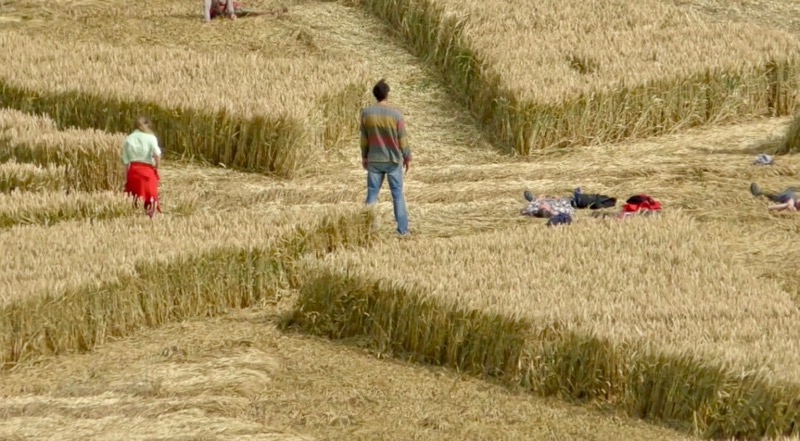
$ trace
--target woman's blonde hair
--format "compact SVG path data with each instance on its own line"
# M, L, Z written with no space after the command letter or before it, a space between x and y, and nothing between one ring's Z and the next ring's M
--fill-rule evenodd
M149 133L153 133L150 127L150 121L148 117L144 116L138 116L134 121L134 129L137 129L143 132Z

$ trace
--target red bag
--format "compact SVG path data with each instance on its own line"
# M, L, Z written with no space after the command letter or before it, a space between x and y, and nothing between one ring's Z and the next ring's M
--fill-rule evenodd
M636 212L646 210L660 210L661 206L660 202L645 194L639 194L628 199L622 208L624 212Z

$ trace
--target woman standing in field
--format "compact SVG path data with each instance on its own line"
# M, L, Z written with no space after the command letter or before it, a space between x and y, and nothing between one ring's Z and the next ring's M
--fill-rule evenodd
M158 186L159 176L157 170L159 166L162 153L157 140L150 127L150 122L147 117L141 116L134 121L134 131L125 138L122 148L122 161L126 168L126 181L124 190L126 194L132 195L136 207L140 198L144 201L144 208L147 215L152 219L156 210L161 212L158 200Z

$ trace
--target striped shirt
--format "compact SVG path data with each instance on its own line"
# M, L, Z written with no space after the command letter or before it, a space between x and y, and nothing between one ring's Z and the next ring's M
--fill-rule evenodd
M382 104L376 104L362 109L360 119L361 145L362 158L366 158L368 163L392 163L399 164L411 156L411 150L408 146L403 115L398 109Z
M527 216L549 218L558 214L562 214L574 215L574 209L571 204L571 200L569 198L541 197L530 202L521 210L521 214Z

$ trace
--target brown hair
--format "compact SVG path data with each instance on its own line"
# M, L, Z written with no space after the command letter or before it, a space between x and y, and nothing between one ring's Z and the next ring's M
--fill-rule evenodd
M134 121L134 129L137 129L143 132L149 133L153 133L150 127L151 122L148 117L144 116L138 116Z
M378 102L382 102L387 98L390 91L390 87L385 81L385 79L380 79L374 86L372 91L374 96Z

